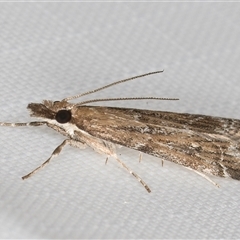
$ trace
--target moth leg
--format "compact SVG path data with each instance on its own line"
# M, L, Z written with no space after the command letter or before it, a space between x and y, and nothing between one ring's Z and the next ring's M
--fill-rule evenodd
M62 128L58 126L54 126L56 125L50 123L46 123L47 126L51 128L65 136L69 137L69 134Z
M147 184L142 180L140 176L139 176L124 164L120 159L116 158L115 158L127 171L131 174L143 185L146 190L150 193L151 191Z
M30 126L40 126L48 124L46 123L48 122L44 122L36 121L37 122L33 122L19 123L14 123L0 122L0 126L15 127Z
M140 151L139 156L139 164L142 160L142 153Z
M53 158L59 155L62 150L64 146L69 144L69 145L80 148L84 148L86 147L84 143L70 139L65 139L52 153L51 155L45 162L35 169L28 174L22 177L23 180L28 178L32 176L34 174L39 170L41 169L51 161L52 159Z
M139 181L150 194L151 190L150 189L147 185L141 178L124 164L121 160L117 158L115 151L115 145L110 142L105 141L82 133L80 132L76 132L77 136L79 140L81 139L81 141L86 143L86 144L97 152L102 153L100 154L105 154L108 156L114 157L123 167ZM105 162L105 164L107 163L108 159L108 157Z
M220 187L217 183L212 180L207 176L203 173L196 170L192 169L188 167L185 167L188 169L193 171L207 180L217 187Z

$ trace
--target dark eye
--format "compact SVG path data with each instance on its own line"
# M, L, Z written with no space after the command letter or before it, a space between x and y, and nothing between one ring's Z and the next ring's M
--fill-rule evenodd
M70 121L71 119L71 111L67 110L62 110L58 111L55 117L56 121L60 123L66 123Z

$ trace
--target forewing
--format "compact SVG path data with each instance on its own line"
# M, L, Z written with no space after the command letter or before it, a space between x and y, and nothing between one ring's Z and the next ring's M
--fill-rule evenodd
M74 110L73 119L74 123L82 130L96 137L149 154L186 166L199 171L225 177L230 177L240 180L240 120L231 119L189 114L144 110L117 108L83 106Z

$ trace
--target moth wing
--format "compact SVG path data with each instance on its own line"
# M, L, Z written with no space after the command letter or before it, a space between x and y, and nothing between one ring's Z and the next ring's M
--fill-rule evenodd
M105 107L98 107L84 106L77 109L78 117L81 111L82 117L75 120L78 127L91 135L101 139L159 157L199 171L225 177L230 177L240 180L240 120L198 115L146 110Z

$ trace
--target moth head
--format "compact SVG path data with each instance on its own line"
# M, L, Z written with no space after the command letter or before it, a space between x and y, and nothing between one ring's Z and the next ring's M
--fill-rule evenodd
M71 110L74 105L65 101L55 101L55 102L48 100L44 100L43 103L30 103L27 108L31 111L31 116L45 119L46 120L50 119L51 120L56 120L58 123L63 124L68 122L71 120L72 116Z

